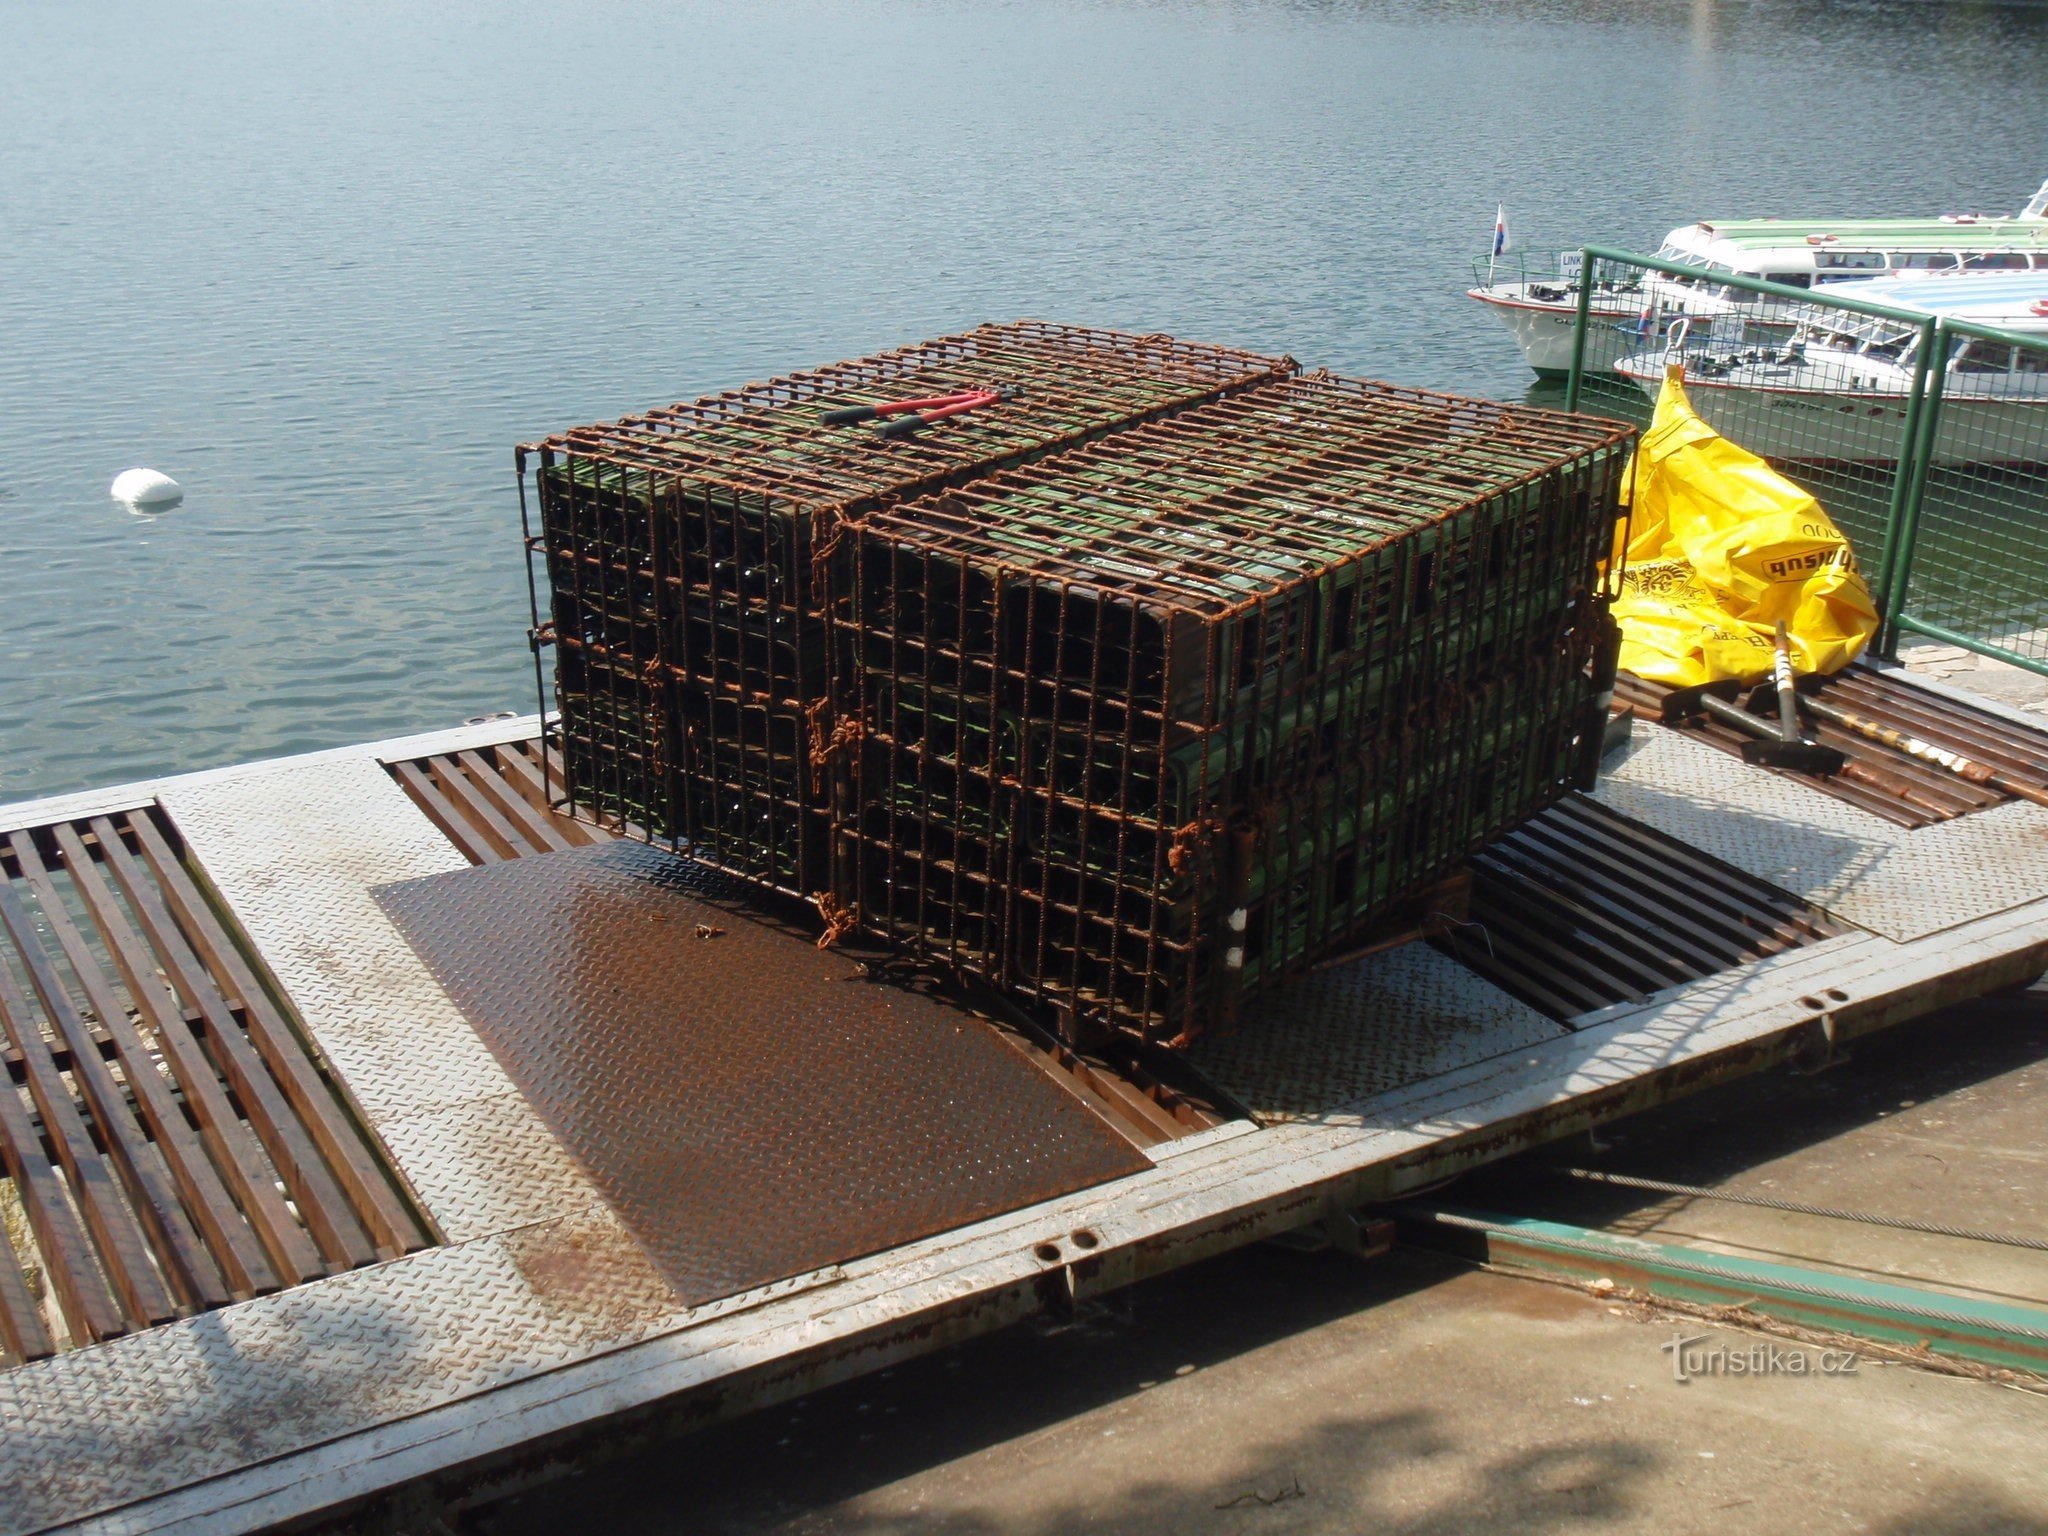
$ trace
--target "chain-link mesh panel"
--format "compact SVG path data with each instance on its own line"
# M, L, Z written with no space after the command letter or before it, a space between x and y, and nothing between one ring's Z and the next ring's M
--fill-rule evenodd
M1938 367L1931 370L1922 439L1893 587L1898 625L2048 671L2048 335L2031 337L1944 319L1937 340ZM2038 285L2048 310L2048 273Z

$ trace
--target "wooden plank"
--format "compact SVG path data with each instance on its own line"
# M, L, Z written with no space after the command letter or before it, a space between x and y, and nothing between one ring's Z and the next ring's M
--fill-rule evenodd
M456 760L481 798L493 805L506 822L514 827L536 851L565 851L576 845L561 831L556 818L537 810L505 783L493 767L473 750L457 754Z
M202 1045L239 1100L250 1125L295 1202L301 1218L329 1263L354 1268L375 1258L374 1245L362 1229L306 1133L224 1003L215 984L166 909L161 893L126 847L111 818L94 818L90 825L99 838L104 859L174 990L207 1020Z
M389 1183L382 1166L335 1093L321 1077L295 1029L254 971L148 813L135 813L125 818L174 918L217 979L224 980L243 996L247 1035L307 1129L377 1247L379 1256L389 1258L428 1245L432 1239Z
M215 1166L262 1244L277 1284L288 1285L323 1275L327 1270L310 1238L287 1208L250 1130L235 1111L185 1019L182 1006L157 971L155 958L129 923L75 829L66 823L52 829L60 858L107 944L128 994L156 1036L172 1068Z
M501 857L508 859L520 857L531 851L519 834L487 803L481 800L468 785L464 776L450 759L434 758L427 763L430 778L483 842Z
M176 1296L164 1295L163 1302L182 1313L219 1305L229 1299L223 1277L192 1226L161 1161L153 1155L122 1090L99 1051L18 896L9 882L0 881L0 921L20 956L45 1017L70 1048L70 1076L82 1098L152 1250Z
M496 751L500 772L527 800L546 815L578 846L615 840L610 832L557 810L550 802L549 784L555 777L551 770L544 775L542 767L528 751L528 742L502 745Z
M6 965L0 963L0 1028L23 1055L27 1087L42 1121L57 1163L64 1171L85 1226L93 1238L103 1271L131 1321L147 1326L177 1318L180 1308L151 1262L148 1241L124 1201L51 1055L31 1006Z
M504 858L473 830L443 792L414 762L401 762L392 765L394 774L413 801L465 858L477 865L499 862Z
M41 1140L12 1083L0 1083L0 1155L15 1186L44 1259L47 1275L71 1334L78 1342L91 1342L119 1335L129 1330L120 1307L97 1267L90 1243L66 1197L63 1184L46 1157Z
M55 1354L55 1347L36 1304L27 1287L22 1260L5 1231L4 1225L0 1225L0 1350L15 1363L26 1363Z
M37 893L49 927L112 1044L135 1103L154 1140L155 1147L204 1240L227 1289L217 1300L208 1293L207 1306L277 1288L275 1272L175 1100L151 1052L144 1046L120 998L73 922L29 834L15 831L8 839L31 889Z

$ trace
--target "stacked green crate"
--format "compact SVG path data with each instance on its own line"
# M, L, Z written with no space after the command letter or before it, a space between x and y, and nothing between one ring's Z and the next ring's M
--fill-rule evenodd
M1595 568L1611 533L1625 428L1314 375L1273 384L865 518L834 603L863 740L842 784L834 841L842 895L870 931L1068 1009L1158 1038L1195 1030L1236 994L1330 950L1483 841L1561 792L1591 723Z
M608 824L671 843L741 875L808 896L827 889L827 807L818 770L835 736L820 578L848 518L891 499L949 484L1293 372L1292 361L1152 337L1027 321L980 329L551 438L521 452L522 469L535 459L541 529L528 548L546 567L567 786L578 809ZM1004 388L1006 398L901 438L821 420L825 409L937 395L989 385Z

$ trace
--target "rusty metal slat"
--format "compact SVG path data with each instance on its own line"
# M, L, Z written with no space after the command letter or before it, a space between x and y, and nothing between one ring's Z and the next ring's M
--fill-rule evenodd
M147 1326L175 1318L181 1309L151 1262L148 1241L124 1201L62 1077L53 1062L31 1005L5 964L0 964L0 1027L24 1055L28 1090L40 1115L57 1162L65 1174L81 1216L97 1248L102 1269L128 1317Z
M1175 1117L1172 1112L1139 1087L1111 1071L1100 1070L1085 1060L1075 1056L1070 1062L1054 1057L1057 1068L1068 1071L1085 1088L1111 1105L1119 1121L1143 1124L1148 1136L1161 1140L1172 1140L1188 1133L1190 1128Z
M1567 934L1565 946L1556 942L1557 936L1543 932L1523 910L1495 906L1486 913L1485 926L1490 935L1504 934L1527 955L1527 964L1540 976L1554 984L1561 983L1590 993L1621 999L1645 995L1659 989L1659 984L1644 985L1635 978L1617 975L1601 962L1614 958L1605 954L1597 958L1581 949L1570 947L1571 935Z
M1524 825L1517 839L1554 869L1556 878L1589 900L1597 892L1608 911L1651 930L1676 953L1689 956L1703 974L1805 941L1796 935L1778 935L1775 914L1765 909L1759 915L1769 926L1759 928L1757 909L1715 899L1673 903L1672 863L1655 866L1626 857L1626 851L1568 818L1556 817Z
M1726 895L1719 889L1688 888L1684 904L1673 901L1673 867L1685 868L1685 860L1671 859L1657 865L1639 863L1621 857L1614 841L1564 819L1523 830L1555 850L1558 856L1614 882L1654 915L1661 930L1684 934L1712 960L1711 970L1810 942L1809 937L1787 927L1780 906Z
M22 1056L12 1046L0 1041L0 1060L19 1082L22 1069ZM71 1071L71 1051L68 1044L53 1041L52 1048L53 1057L62 1071ZM87 1032L96 1045L103 1060L110 1058L111 1042L95 1025L90 1025Z
M1746 944L1714 929L1684 922L1666 923L1666 891L1625 860L1609 857L1590 867L1575 845L1570 830L1545 817L1532 821L1474 856L1475 867L1508 866L1530 883L1550 892L1603 930L1615 930L1617 947L1636 950L1639 960L1653 968L1720 968L1745 956Z
M350 1210L359 1218L382 1258L426 1246L431 1240L385 1178L381 1165L335 1093L320 1074L293 1027L254 972L148 813L132 813L126 820L172 914L215 978L224 980L243 996L246 1035L325 1159L327 1170L341 1185Z
M75 828L62 824L52 829L59 855L109 948L128 993L164 1049L216 1167L257 1234L279 1283L287 1285L322 1276L327 1270L309 1236L290 1213L257 1146L254 1132L234 1110L174 991L158 973L156 959L122 911Z
M201 1042L243 1106L248 1121L294 1199L303 1222L329 1263L357 1268L374 1256L374 1245L361 1228L305 1132L222 999L218 988L167 909L162 894L129 852L110 817L95 817L89 822L100 841L106 863L177 993L200 1011L207 1024Z
M126 1192L129 1205L163 1265L170 1292L162 1298L175 1312L222 1304L228 1297L222 1275L193 1229L162 1162L152 1155L123 1092L87 1031L85 1024L12 885L0 880L0 923L14 943L44 1015L70 1047L71 1075ZM146 1282L133 1305L141 1307L158 1303L150 1284ZM48 1069L61 1072L52 1060Z
M22 1259L13 1246L4 1226L0 1223L0 1350L16 1364L46 1358L55 1353L55 1346L44 1323L41 1313L26 1285ZM0 1090L11 1092L3 1083Z
M1858 786L1885 800L1903 802L1931 822L1947 820L1998 804L2008 797L1826 721L1807 714L1802 720L1808 738L1843 751L1849 759L1838 776L1844 786Z
M1850 761L1841 773L1829 776L1779 773L1909 830L1961 816L2014 798L1825 721L1812 719L1808 727L1816 740L1847 752ZM1852 670L1821 681L1818 695L1852 707L1880 722L1949 747L2026 782L2048 787L2048 768L2043 768L2042 753L2026 743L2027 731L1964 705L1915 691L1872 674ZM1740 750L1741 736L1710 720L1667 726L1725 751ZM1654 713L1669 688L1624 675L1616 694Z
M229 1294L205 1304L214 1305L277 1287L271 1265L237 1210L232 1197L192 1131L150 1053L146 1050L112 985L71 920L30 836L16 831L8 839L27 882L41 902L45 917L90 1006L102 1021L129 1088L158 1152L224 1277Z
M1843 932L1841 925L1804 903L1787 904L1789 899L1765 883L1699 855L1685 845L1611 813L1582 797L1568 797L1558 808L1587 831L1589 851L1599 853L1601 839L1617 839L1648 858L1673 866L1689 883L1686 889L1688 904L1710 901L1739 922L1745 913L1767 914L1775 921L1771 933L1789 944L1799 945Z
M1932 815L1912 804L1845 773L1830 775L1813 775L1782 769L1765 767L1762 771L1817 789L1891 823L1909 829L1915 829L1947 818Z
M1849 753L1853 772L1856 765L1884 774L1915 792L1913 802L1944 819L1992 806L2010 798L1999 791L1969 781L1942 768L1809 713L1802 716L1804 727L1812 738ZM1866 705L1861 711L1883 721L1897 719L1897 712L1888 701ZM1826 698L1833 690L1823 689L1820 696ZM1882 784L1871 786L1884 793Z
M1178 1135L1180 1131L1162 1132L1152 1120L1137 1114L1123 1101L1106 1099L1085 1068L1077 1062L1067 1060L1033 1040L1002 1026L992 1026L992 1032L1008 1047L1040 1073L1139 1146L1151 1147Z
M471 790L459 769L446 758L431 758L426 762L430 779L486 844L503 859L514 859L529 851L521 837L496 810Z
M2048 787L2048 736L1908 686L1861 674L1843 674L1822 691L1823 698L1840 694L1836 701L1883 722L1950 748L2037 787Z
M1463 965L1556 1020L1567 1020L1612 1000L1574 979L1558 975L1543 962L1541 955L1505 929L1497 934L1487 929L1482 937L1468 937L1464 930L1452 930L1438 942Z
M1569 957L1569 963L1612 976L1628 998L1657 991L1696 975L1682 960L1628 937L1628 931L1599 909L1578 900L1557 883L1504 860L1488 859L1473 892L1473 916L1489 929L1505 919L1533 938L1546 938L1550 952ZM1710 962L1708 973L1725 968Z
M1740 962L1740 952L1731 949L1718 953L1658 922L1653 909L1625 904L1593 884L1576 879L1571 872L1503 841L1483 851L1474 864L1492 879L1495 889L1530 896L1533 912L1564 914L1582 938L1596 940L1606 952L1656 983L1650 991Z
M1542 828L1542 837L1564 857L1580 861L1585 869L1613 882L1658 915L1659 922L1690 935L1695 943L1714 947L1731 946L1739 959L1809 943L1814 936L1788 924L1783 913L1745 893L1703 880L1687 861L1674 857L1665 859L1660 867L1637 862L1600 828L1562 819ZM1693 879L1683 908L1671 900L1675 879ZM1654 846L1636 851L1651 859L1663 851ZM1722 959L1713 968L1720 969L1730 962Z
M613 840L610 832L560 813L552 805L548 785L549 775L544 775L543 768L523 745L500 746L497 752L497 761L500 769L526 799L550 818L555 825L578 846Z
M86 1343L127 1333L129 1324L100 1270L90 1242L66 1196L64 1185L46 1156L42 1142L16 1089L10 1084L0 1084L0 1152L32 1228L58 1302L73 1337Z
M438 785L413 761L391 764L392 770L398 781L424 813L465 858L478 865L499 862L503 857L475 832Z
M456 754L456 762L467 775L465 789L475 794L482 802L495 809L506 825L518 832L534 851L564 851L573 845L547 815L537 811L508 786L495 768L473 750Z

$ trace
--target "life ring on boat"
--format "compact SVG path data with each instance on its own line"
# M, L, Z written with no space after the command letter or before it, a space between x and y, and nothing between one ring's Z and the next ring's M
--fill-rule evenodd
M1806 238L1807 244L1815 246L1837 242L1838 236L1831 233L1822 233L1818 234L1809 234Z
M2048 317L2048 299L2041 299L2033 302L2030 306L2030 312L2037 316Z

